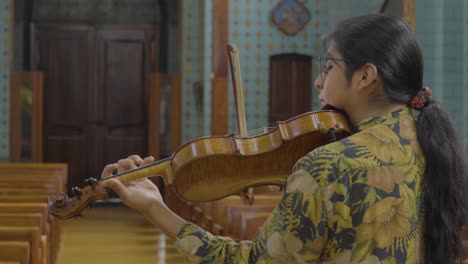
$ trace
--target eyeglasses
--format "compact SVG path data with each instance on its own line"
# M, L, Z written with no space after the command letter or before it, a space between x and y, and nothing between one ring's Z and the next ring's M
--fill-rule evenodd
M327 64L328 60L336 61L340 61L347 62L347 61L343 59L333 58L325 57L321 57L319 58L320 70L320 77L323 79L325 79L327 75L329 70L330 70L330 67L327 67Z

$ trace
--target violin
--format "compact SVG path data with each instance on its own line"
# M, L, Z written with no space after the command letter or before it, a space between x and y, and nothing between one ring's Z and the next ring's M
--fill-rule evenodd
M236 45L227 45L236 105L236 111L239 131L240 135L214 136L198 138L179 147L171 157L151 163L133 170L127 171L99 181L93 177L86 180L87 186L82 189L75 187L71 189L75 196L71 199L64 193L55 194L49 198L49 210L51 214L60 219L67 219L78 215L94 201L108 198L108 191L101 183L114 177L124 183L139 179L156 176L162 177L166 186L173 189L177 196L184 200L191 202L204 202L217 200L235 194L246 194L244 203L253 204L253 194L252 187L264 185L276 185L283 186L295 163L302 157L317 147L345 137L351 134L350 125L346 114L330 106L326 106L323 110L314 112L305 113L282 122L277 122L276 126L256 136L250 136L247 132L243 102L238 52Z
M237 194L248 188L263 185L276 185L283 186L295 163L302 157L317 147L348 136L351 132L346 115L335 110L324 110L303 114L283 122L279 122L272 130L254 137L242 137L234 135L204 137L196 139L179 147L171 157L164 159L100 180L93 178L86 180L87 186L82 189L76 187L71 189L75 196L71 200L63 193L53 195L49 199L49 210L51 214L60 219L67 219L77 215L94 201L108 198L108 190L100 184L112 177L124 182L155 176L162 176L167 188L173 188L176 194L183 200L194 202L204 202L217 200L232 195Z

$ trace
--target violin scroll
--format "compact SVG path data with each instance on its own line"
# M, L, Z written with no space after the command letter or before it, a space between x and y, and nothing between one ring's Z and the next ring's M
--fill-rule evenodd
M78 187L73 187L72 190L75 196L73 198L69 198L65 193L58 193L51 196L48 201L49 208L49 212L54 216L59 219L68 219L74 217L80 216L81 211L87 208L93 202L97 200L104 199L108 199L108 191L106 187L101 186L97 180L92 178L86 180L87 186L82 189Z

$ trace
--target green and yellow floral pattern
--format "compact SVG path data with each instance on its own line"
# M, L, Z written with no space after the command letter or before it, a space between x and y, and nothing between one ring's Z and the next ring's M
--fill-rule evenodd
M422 209L422 199L421 186L425 165L417 140L415 128L415 120L408 109L404 108L386 115L363 121L357 127L359 132L340 141L317 148L297 162L292 174L288 179L283 198L274 210L263 227L251 241L236 242L226 237L214 236L191 223L186 224L179 233L176 243L178 249L194 263L391 263L420 263L420 237Z

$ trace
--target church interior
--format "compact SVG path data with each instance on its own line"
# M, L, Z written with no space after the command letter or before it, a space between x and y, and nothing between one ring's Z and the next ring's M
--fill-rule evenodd
M445 105L454 121L465 156L468 152L468 0L142 0L1 0L0 5L0 161L0 263L60 264L187 263L172 241L134 210L127 208L113 191L106 196L92 197L88 192L101 194L94 188L105 165L134 154L144 157L151 155L157 160L170 160L179 149L196 139L211 136L241 135L245 137L263 133L280 122L321 108L314 82L320 70L317 60L321 55L321 36L343 18L369 14L384 14L402 17L412 27L423 50L424 62L424 85L431 87L434 97ZM170 176L150 178L159 187L168 206L186 220L194 223L214 234L232 237L237 241L252 239L281 198L284 189L273 185L251 187L255 202L250 207L236 192L210 201L186 201L170 184ZM56 210L77 206L70 220L51 215L51 198L58 193L68 194L54 200L66 203L71 199L84 205L69 204ZM237 53L231 58L226 44L235 44ZM242 101L234 90L241 86ZM243 122L239 122L239 113L246 115ZM465 246L468 257L468 242Z

